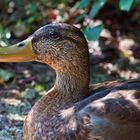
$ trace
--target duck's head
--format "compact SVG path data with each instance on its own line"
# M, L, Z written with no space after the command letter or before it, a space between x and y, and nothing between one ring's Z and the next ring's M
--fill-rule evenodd
M38 61L44 63L46 63L56 70L59 71L71 70L73 66L77 67L79 65L87 66L88 64L88 50L87 43L83 34L79 29L71 25L66 24L62 23L57 23L53 24L50 24L43 27L34 32L30 37L23 41L15 45L14 45L7 47L1 47L0 50L0 62L21 62L34 61Z
M87 43L83 34L79 29L73 26L67 24L61 23L58 23L54 24L50 24L43 27L39 29L30 36L30 37L23 41L15 45L14 45L7 47L1 47L0 50L0 62L18 62L37 61L48 64L49 65L56 71L56 79L54 87L61 92L58 93L63 93L71 96L66 96L72 100L70 101L77 101L82 98L86 96L87 96L88 92L89 80L89 56ZM83 94L78 95L82 92Z

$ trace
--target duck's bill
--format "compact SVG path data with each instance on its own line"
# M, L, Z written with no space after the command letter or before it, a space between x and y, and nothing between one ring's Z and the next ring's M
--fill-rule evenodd
M0 47L0 62L23 62L34 61L36 57L33 51L32 46L32 37L29 37L29 38L17 44L11 46L5 47Z

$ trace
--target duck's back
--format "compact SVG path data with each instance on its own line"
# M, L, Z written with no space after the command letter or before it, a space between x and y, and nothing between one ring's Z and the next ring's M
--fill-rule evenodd
M94 87L91 87L91 93L94 94L84 100L80 103L81 105L85 104L85 107L81 109L78 113L78 114L82 119L86 118L87 124L91 127L91 131L90 135L94 136L100 140L140 140L140 87L140 82L138 79L137 81L123 82L116 82L106 83L102 85L97 85L98 88Z

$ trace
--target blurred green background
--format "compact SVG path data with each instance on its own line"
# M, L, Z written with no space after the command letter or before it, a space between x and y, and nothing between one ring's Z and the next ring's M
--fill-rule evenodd
M26 38L36 30L44 25L55 22L65 22L71 24L73 24L82 30L88 42L89 47L91 71L91 83L96 83L108 80L127 79L140 78L140 0L85 0L19 0L0 0L0 47L4 47L8 45L16 43ZM34 62L28 63L0 63L0 140L23 140L23 120L36 101L43 95L43 91L51 88L55 79L55 74L53 70L46 65Z
M121 23L121 17L126 17L125 22L132 22L134 26L139 21L140 15L140 8L139 6L140 0L121 0L117 1L109 0L68 0L70 1L64 0L38 0L40 1L34 0L1 0L0 3L0 41L0 45L3 46L7 45L10 41L12 42L15 38L20 40L28 36L34 31L40 27L46 24L53 22L66 22L72 24L78 24L83 30L88 40L94 40L98 39L100 33L103 29L103 24L107 28L111 25L112 21ZM96 25L97 27L92 28ZM97 20L99 20L97 24ZM111 29L114 27L110 27Z

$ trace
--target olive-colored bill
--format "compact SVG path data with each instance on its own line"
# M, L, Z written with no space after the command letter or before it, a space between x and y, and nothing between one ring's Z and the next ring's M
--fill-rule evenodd
M30 37L25 40L17 44L11 46L5 47L0 47L0 62L23 62L34 61L36 57L36 56L33 51L32 46L32 37Z

